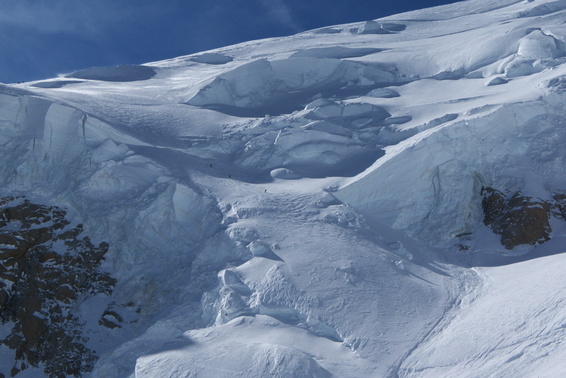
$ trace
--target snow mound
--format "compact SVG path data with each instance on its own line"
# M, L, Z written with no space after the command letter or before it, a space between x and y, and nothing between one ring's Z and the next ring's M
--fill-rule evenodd
M563 55L565 51L560 51L557 45L557 41L551 36L544 34L539 30L535 30L521 39L519 42L518 55L525 58L540 59L552 59Z
M233 61L232 57L217 53L204 53L199 55L192 57L191 58L192 61L200 63L216 65L220 65L223 64Z
M142 357L136 363L136 377L152 377L156 375L174 375L178 372L199 376L233 377L238 376L280 376L315 377L329 377L333 376L328 369L335 371L336 367L345 374L354 366L355 357L345 348L326 339L313 336L306 331L293 328L267 316L258 315L254 318L243 317L209 331L196 330L184 334L189 344L183 348L169 350ZM215 364L206 363L209 355L215 355ZM323 352L325 358L314 360L313 355ZM226 331L230 332L231 336L225 339ZM340 367L336 359L345 365ZM234 358L234 354L238 354L238 359Z
M62 88L67 85L79 83L83 82L82 81L76 80L51 80L49 81L45 81L32 84L33 87L40 88Z
M402 31L406 29L406 25L402 24L392 23L382 23L374 21L366 21L358 30L358 34L390 34Z
M323 93L327 96L344 92L351 93L361 89L366 93L369 87L387 86L400 81L395 75L382 68L355 62L336 59L308 58L293 58L282 60L270 61L262 59L248 63L215 78L211 83L200 89L198 93L186 103L190 105L209 107L230 114L242 116L262 116L266 114L275 115L286 113L301 109L308 100L318 93Z
M550 14L566 9L566 1L562 0L558 0L560 1L548 2L544 4L539 4L527 10L519 12L517 16L526 18L529 17L535 17L542 16Z
M338 34L342 32L342 30L334 28L328 27L324 27L326 28L322 28L314 30L313 33L320 34Z
M316 48L311 49L307 49L298 51L291 55L291 58L300 57L328 58L338 59L360 57L376 53L383 51L383 49L373 48L351 48L339 46L334 47Z
M373 122L374 124L382 121L391 116L384 108L366 103L340 103L328 100L316 100L308 105L304 108L311 111L305 115L306 118L316 120L332 120L339 123L349 122L355 119L360 120L367 120L367 123ZM352 123L353 128L360 124Z
M398 92L392 89L388 88L377 88L367 93L367 96L371 97L380 98L393 98L398 97L400 96Z
M382 153L369 143L363 143L354 141L347 135L316 130L292 129L288 131L272 132L255 137L247 143L244 151L236 164L245 169L255 171L259 170L269 171L278 167L285 167L292 170L296 174L307 177L319 177L330 174L350 174L354 168L353 165L356 160L362 166ZM279 176L281 172L276 170L275 175Z
M353 135L352 131L348 130L340 125L324 120L318 121L312 122L304 126L304 129L320 131L332 134L349 137Z
M486 86L493 86L505 84L509 82L510 81L502 77L495 77L486 83Z
M155 76L156 72L153 68L147 66L131 65L119 65L112 67L98 67L81 70L67 75L64 77L72 78L103 81L114 82L127 82L148 80Z
M300 179L302 177L291 170L284 168L278 168L271 171L270 175L274 178L290 180Z

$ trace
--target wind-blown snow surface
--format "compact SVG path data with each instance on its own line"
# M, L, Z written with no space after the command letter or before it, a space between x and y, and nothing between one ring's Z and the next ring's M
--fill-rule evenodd
M328 27L284 38L261 40L146 65L91 69L40 82L0 87L0 195L24 195L36 201L66 207L96 242L107 241L110 246L105 268L118 280L112 298L89 298L79 307L89 347L100 356L92 376L345 376L563 376L565 372L563 271L566 234L563 222L553 218L552 240L540 246L521 246L509 252L483 224L481 188L485 186L547 200L566 189L565 173L566 1L477 0L403 14L372 22ZM96 323L108 307L121 316L120 328L106 329ZM14 353L2 345L0 372L7 375L14 364ZM24 369L18 376L41 376L41 367ZM467 244L458 250L463 234Z

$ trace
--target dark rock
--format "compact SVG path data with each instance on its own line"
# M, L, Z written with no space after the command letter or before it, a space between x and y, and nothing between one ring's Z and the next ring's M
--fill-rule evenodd
M461 233L457 235L454 236L458 239L458 243L456 245L459 251L466 251L470 249L470 244L472 240L472 233Z
M123 317L113 310L108 309L106 310L105 310L100 320L99 319L99 324L111 329L117 328L121 328L121 325L117 324L123 322Z
M47 327L44 320L34 315L29 316L22 316L21 319L22 331L27 344L36 345L43 334L47 331Z
M0 290L0 309L1 309L7 304L9 296L7 292L4 290Z
M71 301L76 299L76 294L74 290L70 287L66 285L62 285L64 286L61 286L56 290L55 295L56 299L62 302L66 303L70 303Z
M554 212L554 215L561 218L566 221L566 194L562 193L556 193L553 197L554 200L554 204L553 208Z
M490 228L495 234L500 235L502 244L505 248L510 250L519 245L534 245L541 244L550 239L551 228L549 218L551 206L547 203L541 200L532 197L522 196L520 192L515 193L510 198L501 192L492 188L487 187L482 189L483 200L482 205L484 216L484 224Z
M106 273L100 272L99 267L108 249L108 244L95 245L89 238L83 235L83 225L72 226L66 218L66 211L56 207L34 204L22 197L9 197L0 199L0 246L0 297L0 318L3 323L12 323L12 331L1 343L16 351L16 364L11 374L17 374L28 365L37 367L42 364L47 376L79 376L92 369L97 356L86 347L82 329L84 323L75 315L81 302L90 296L110 294L116 281ZM67 248L63 251L59 250L61 245Z
M489 188L482 188L482 192L483 198L482 203L482 207L484 215L484 224L489 226L497 221L505 210L506 206L506 202L504 194L494 189L487 187Z
M98 323L103 326L110 329L119 328L121 328L122 327L118 324L117 324L106 318L101 318Z

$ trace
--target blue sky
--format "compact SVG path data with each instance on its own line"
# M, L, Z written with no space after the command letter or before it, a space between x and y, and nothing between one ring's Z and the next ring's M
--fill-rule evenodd
M0 82L8 83L35 80L52 77L58 74L95 66L107 66L119 64L139 64L188 54L254 39L293 34L302 31L329 25L373 19L409 10L455 2L448 0L401 0L391 1L367 0L123 0L0 0L2 7L0 14Z

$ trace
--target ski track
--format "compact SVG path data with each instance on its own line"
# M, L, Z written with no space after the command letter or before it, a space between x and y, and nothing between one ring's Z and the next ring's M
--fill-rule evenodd
M421 339L402 356L392 369L388 372L387 377L397 378L402 377L406 377L423 372L426 368L422 370L413 370L409 368L402 368L406 361L420 348L428 341L445 331L448 326L461 311L465 311L466 307L471 305L481 294L485 288L485 283L486 277L483 277L474 270L452 269L450 272L458 275L454 280L454 286L450 291L449 298L445 305L442 315L430 326Z

